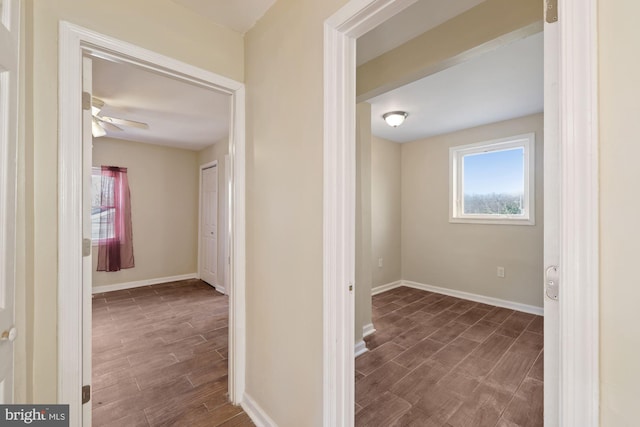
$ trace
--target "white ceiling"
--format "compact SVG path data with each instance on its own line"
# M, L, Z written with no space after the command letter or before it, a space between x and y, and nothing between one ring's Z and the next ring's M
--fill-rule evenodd
M122 131L107 130L107 137L175 147L193 150L199 150L228 137L230 118L230 96L189 83L151 72L139 67L124 63L119 63L93 57L93 95L106 103L100 115L143 122L149 124L149 129L140 129L121 125Z
M275 2L275 0L173 0L174 2L182 5L189 9L210 19L217 24L231 29L243 34L253 26Z
M543 112L543 33L538 33L468 61L376 97L369 100L372 110L372 134L396 142L406 142L536 113ZM410 115L400 127L390 128L382 118L383 113L396 110L405 111Z
M484 0L457 0L453 1L431 0L418 0L417 2L367 33L357 40L357 66L365 63L439 25L483 2Z

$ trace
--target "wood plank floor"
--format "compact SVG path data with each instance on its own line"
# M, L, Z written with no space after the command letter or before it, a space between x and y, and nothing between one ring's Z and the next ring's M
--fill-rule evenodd
M200 280L189 280L93 295L93 348L92 395L93 425L97 427L110 426L126 427L135 426L250 426L254 425L241 408L229 404L227 394L228 298Z
M543 425L543 323L542 317L405 287L401 287L372 297L372 317L376 332L365 340L370 351L356 358L356 426L379 427L411 426L484 427L535 427Z

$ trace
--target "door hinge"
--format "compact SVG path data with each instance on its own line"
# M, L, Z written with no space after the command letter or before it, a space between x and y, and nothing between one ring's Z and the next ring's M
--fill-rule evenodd
M547 23L554 23L558 21L558 0L546 0L545 14L545 18Z
M86 257L91 255L91 252L92 240L87 238L83 238L82 245L82 249L83 257Z
M88 92L82 92L82 109L85 110L90 110L92 105L92 98L90 93Z
M82 388L82 404L88 403L90 400L91 396L91 392L90 385L84 385Z

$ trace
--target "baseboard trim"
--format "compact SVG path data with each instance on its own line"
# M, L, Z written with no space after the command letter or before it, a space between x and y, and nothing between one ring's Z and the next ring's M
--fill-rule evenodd
M404 286L459 298L481 303L502 307L518 311L543 316L544 314L544 308L505 300L461 291L429 285L411 281L402 281L400 286Z
M194 279L198 277L197 273L191 273L182 275L165 277L135 281L109 285L96 286L92 288L92 294L114 291L135 288L164 283L183 280Z
M369 351L364 340L361 340L355 344L355 349L354 354L355 352L355 358Z
M382 285L372 288L372 296L391 290L399 287L403 286L403 282L401 280L393 282L383 285Z
M255 401L252 397L245 392L241 404L241 406L257 427L277 427L277 425L267 414Z
M372 334L376 331L373 324L371 323L368 324L363 326L363 338L364 338Z

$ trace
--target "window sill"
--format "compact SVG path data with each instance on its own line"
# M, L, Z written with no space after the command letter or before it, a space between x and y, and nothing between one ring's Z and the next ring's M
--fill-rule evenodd
M449 223L475 224L494 225L501 225L524 226L535 226L535 219L522 219L500 218L493 219L491 218L449 218Z

